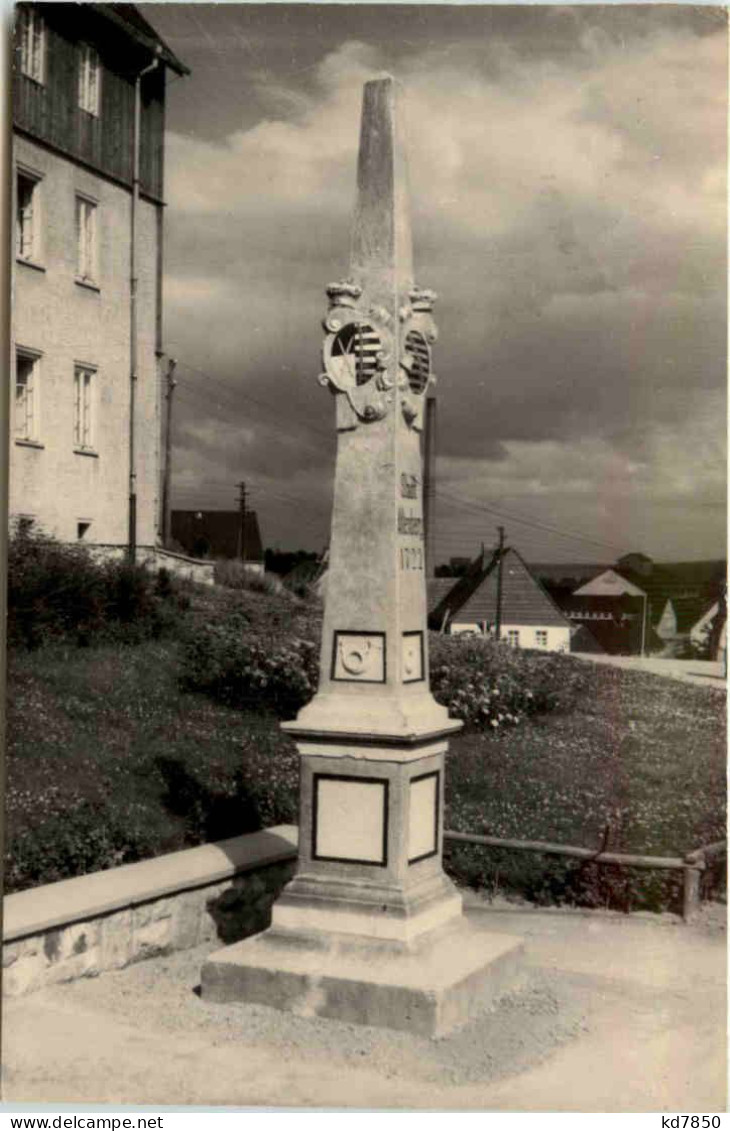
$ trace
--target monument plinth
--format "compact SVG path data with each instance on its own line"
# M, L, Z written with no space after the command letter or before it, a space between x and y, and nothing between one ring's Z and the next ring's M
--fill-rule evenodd
M421 435L436 329L432 316L435 294L414 284L405 161L394 80L386 78L365 85L358 168L358 192L348 279L329 286L321 382L335 395L338 439L332 525L317 695L284 730L295 738L301 759L298 872L274 905L270 930L212 955L202 970L202 993L207 999L256 1001L295 1011L432 1034L445 1031L500 989L516 967L521 947L519 940L474 929L463 918L461 898L442 870L444 763L448 735L461 728L431 696L429 685Z

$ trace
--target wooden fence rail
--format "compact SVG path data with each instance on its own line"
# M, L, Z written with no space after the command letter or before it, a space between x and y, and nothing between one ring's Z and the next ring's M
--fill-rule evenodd
M688 922L696 913L700 904L700 876L707 866L708 860L727 851L727 840L720 841L700 847L682 857L661 857L611 852L549 842L503 838L444 830L444 838L451 841L504 849L535 852L578 859L601 864L615 864L649 869L680 870L684 872L683 903L683 919Z

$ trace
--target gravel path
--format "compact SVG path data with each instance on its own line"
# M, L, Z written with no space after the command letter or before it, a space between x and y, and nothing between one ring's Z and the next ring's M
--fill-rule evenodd
M722 691L726 690L727 683L723 664L718 661L682 660L671 658L632 656L621 656L586 653L573 653L580 659L596 663L653 674L687 683L713 687Z
M691 929L667 917L628 917L491 909L495 929L524 936L527 959L524 981L490 1011L453 1035L437 1040L312 1018L296 1017L253 1005L221 1006L202 1002L195 991L207 947L163 957L94 979L57 987L6 1004L4 1020L4 1100L19 1102L67 1102L278 1106L610 1111L674 1110L721 1111L725 1104L725 946L723 909Z

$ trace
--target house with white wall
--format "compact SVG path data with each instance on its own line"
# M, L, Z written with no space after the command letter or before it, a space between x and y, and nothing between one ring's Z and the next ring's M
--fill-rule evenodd
M13 209L15 226L11 281L11 371L13 378L9 491L10 520L27 519L59 539L113 551L153 549L158 540L160 491L163 228L164 200L163 172L165 91L168 71L180 76L188 72L133 5L22 3L16 7L13 89Z
M499 605L500 611L500 639L516 647L565 652L570 650L571 625L517 551L509 547L502 552L500 583L499 550L486 559L484 552L470 565L467 574L454 580L450 588L444 593L443 578L432 591L436 595L429 608L429 623L432 628L454 635L467 634L495 637Z

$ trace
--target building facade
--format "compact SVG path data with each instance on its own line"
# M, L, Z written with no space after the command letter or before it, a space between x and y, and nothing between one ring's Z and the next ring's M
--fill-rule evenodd
M11 368L12 374L9 518L26 518L59 539L118 549L155 546L158 537L160 485L160 362L162 355L163 171L166 72L188 73L133 5L22 4L17 7L13 85L13 207L15 230L11 301Z

